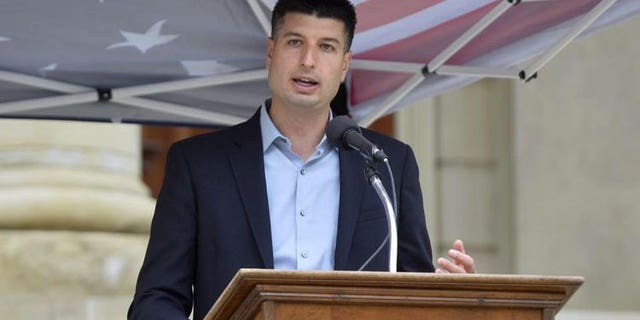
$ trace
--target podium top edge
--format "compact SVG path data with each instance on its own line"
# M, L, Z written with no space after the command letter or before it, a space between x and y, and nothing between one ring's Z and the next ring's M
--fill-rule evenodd
M579 286L584 283L584 277L580 276L552 275L510 274L452 274L434 273L400 272L395 273L387 272L353 271L311 271L289 270L255 269L243 268L238 271L235 277L244 278L280 279L301 280L348 280L365 280L370 279L378 281L383 279L387 280L404 281L418 281L452 283L460 282L467 283L501 283L540 284L551 285L556 284L560 285Z
M306 271L259 269L240 269L216 302L205 319L225 319L239 308L245 310L250 304L254 313L255 307L266 299L303 299L316 299L333 302L340 300L367 301L385 302L398 304L405 303L450 303L455 302L461 305L485 305L492 304L507 305L518 304L529 307L541 307L559 310L573 293L583 284L585 278L578 276L559 276L496 274L446 274L436 273L341 271Z

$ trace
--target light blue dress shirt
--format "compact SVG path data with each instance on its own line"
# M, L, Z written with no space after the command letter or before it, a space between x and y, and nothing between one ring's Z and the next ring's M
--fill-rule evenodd
M274 262L275 269L303 270L333 270L339 206L339 157L337 149L329 143L325 136L317 147L315 153L305 162L292 152L290 140L279 132L270 118L265 104L261 108L260 120L262 139L265 175L266 180Z

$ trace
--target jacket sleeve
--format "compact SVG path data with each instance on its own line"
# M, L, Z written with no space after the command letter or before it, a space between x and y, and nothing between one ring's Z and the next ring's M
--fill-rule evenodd
M419 172L417 162L414 153L410 147L406 145L406 151L403 163L401 167L401 175L398 190L398 260L398 270L412 272L433 272L435 269L432 260L432 253L430 241L427 230L421 190L419 179Z
M144 261L140 271L133 300L128 313L128 319L186 319L191 312L193 295L192 288L195 270L196 207L188 163L180 144L174 144L168 152L166 170L162 188L157 201L154 215L151 226L150 237Z

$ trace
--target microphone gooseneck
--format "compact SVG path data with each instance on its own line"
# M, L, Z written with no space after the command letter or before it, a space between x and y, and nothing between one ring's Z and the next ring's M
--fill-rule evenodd
M398 239L397 232L397 204L395 188L395 184L388 157L382 150L363 136L360 127L350 118L346 116L339 116L334 118L329 122L325 133L329 142L344 149L351 149L358 150L365 159L365 175L369 183L375 190L383 205L387 219L388 233L384 239L377 248L358 270L363 270L389 241L389 272L397 272ZM393 194L393 198L390 198L385 188L375 167L377 162L383 162L386 166L389 172Z

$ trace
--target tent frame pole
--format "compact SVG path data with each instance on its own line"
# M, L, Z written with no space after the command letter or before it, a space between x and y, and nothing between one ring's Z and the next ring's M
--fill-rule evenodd
M266 70L262 69L228 75L207 77L174 81L150 85L136 86L120 89L116 89L111 92L112 96L111 102L157 111L169 114L184 116L219 124L230 125L242 122L244 118L236 116L189 107L177 104L162 102L150 99L135 97L141 95L167 92L256 80L266 79ZM90 103L101 101L94 88L69 84L64 82L40 78L33 76L4 71L0 71L0 80L68 94L59 96L25 100L13 102L0 103L0 114L50 108L73 104ZM120 122L121 119L113 118L112 122Z
M140 96L186 90L205 87L216 86L266 79L267 75L266 69L253 70L227 74L211 76L164 82L155 84L132 86L119 89L113 89L113 94L114 98L128 97L133 96Z
M366 127L370 125L378 118L382 116L396 104L404 98L416 87L426 78L421 72L417 73L400 87L390 94L379 106L374 109L365 117L359 121L359 125Z
M459 76L486 77L496 78L519 79L519 75L520 69L512 67L505 69L467 66L447 65L443 65L438 69L437 73L438 75Z
M117 103L127 105L144 109L156 111L164 113L192 118L200 120L205 120L211 123L226 125L234 125L247 120L243 117L213 111L209 111L196 108L188 107L182 105L141 98L131 97L129 98L118 99L113 102Z
M476 37L481 32L489 26L493 22L505 13L510 8L518 3L517 1L509 0L503 0L503 1L490 11L490 12L477 22L468 30L428 63L428 71L431 73L436 73L439 68L470 41Z
M56 92L71 93L81 93L92 89L88 87L65 83L60 81L56 81L38 77L0 70L0 80L12 83L24 85Z
M553 46L548 51L542 55L523 70L521 71L520 76L521 79L527 81L534 77L539 70L588 27L599 17L613 5L618 0L603 0L586 14L570 31Z
M420 72L425 65L421 63L410 63L404 62L384 61L372 60L356 59L351 59L351 70L360 70L377 71L390 72L415 73Z
M427 64L424 68L424 73L434 73L440 75L502 78L513 79L521 79L527 82L537 77L537 71L556 55L618 0L603 0L584 16L576 26L547 52L537 59L526 68L518 72L517 68L511 67L504 69L467 66L445 65L445 62L449 59L498 18L504 14L509 8L522 2L548 1L550 0L504 0ZM374 122L379 117L383 115L408 94L425 79L423 74L416 74L401 87L397 89L386 98L381 105L375 108L364 118L360 120L360 125L367 126ZM423 66L413 63L391 62L385 62L369 60L353 60L353 69L394 72L416 72L417 68Z
M257 20L261 26L266 35L269 36L271 33L271 23L269 19L264 13L260 7L260 5L257 0L247 0L248 5L249 5L252 12Z

